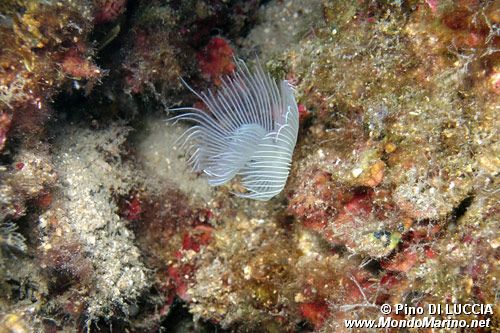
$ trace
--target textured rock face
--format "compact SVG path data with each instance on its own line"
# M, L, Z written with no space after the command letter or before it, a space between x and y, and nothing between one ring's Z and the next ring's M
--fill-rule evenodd
M134 302L148 284L147 270L140 260L140 252L134 244L133 233L127 229L126 223L118 214L118 208L113 199L113 195L126 195L131 191L133 184L133 172L120 158L120 147L129 131L126 127L114 126L102 132L80 130L69 128L61 133L59 140L55 145L54 162L62 187L60 192L55 195L51 208L40 217L41 233L45 235L40 246L44 251L47 269L64 274L70 274L79 284L81 301L85 304L89 321L102 317L110 318L116 308L128 315L130 303Z
M106 331L167 332L213 332L223 329L238 332L345 332L344 319L378 319L380 304L492 304L498 310L498 173L500 168L498 134L499 66L498 5L492 1L339 1L317 0L228 1L218 0L161 1L153 0L35 1L15 0L0 3L0 283L0 332ZM233 55L244 57L251 67L255 56L276 79L286 79L295 86L300 120L299 134L285 191L267 203L236 198L232 193L241 191L237 180L216 188L209 187L203 175L192 173L178 139L189 124L167 125L165 108L195 104L190 90L182 88L181 76L197 91L220 88L222 78L235 68ZM489 319L492 330L499 326L498 311L486 316L454 316L458 319Z
M495 302L492 292L485 292L494 271L496 242L486 247L485 239L497 239L497 223L490 219L497 214L487 202L496 196L491 190L496 187L493 177L498 170L498 163L484 163L484 153L490 162L496 159L491 154L497 147L490 121L495 113L493 106L498 99L489 78L496 73L498 64L495 48L498 42L491 24L495 6L469 3L440 2L438 8L426 3L410 3L405 6L322 2L320 11L304 11L304 20L310 20L310 15L317 15L309 33L301 36L291 33L263 53L264 62L296 83L299 99L309 114L304 123L288 187L289 201L287 211L305 228L312 231L339 252L328 268L315 267L310 274L319 276L328 269L344 268L349 274L338 276L339 281L353 281L356 293L364 294L365 298L355 300L354 295L335 287L303 302L287 305L318 328L342 330L346 306L360 316L371 317L370 307L381 302L405 302L405 296L413 293L422 294L420 300L427 303L443 302L450 297L458 302ZM261 24L249 34L248 42L260 45L267 35L290 30L304 22L280 30L278 15L299 16L301 1L293 1L286 4L271 3L264 9ZM195 304L194 310L216 320L218 314L202 311L211 307ZM304 295L297 286L284 282L280 292L286 293L287 286L297 294ZM481 279L476 273L480 261L488 273ZM485 254L474 260L469 256L476 250ZM204 273L199 277L205 284L210 275ZM482 20L473 20L482 10L485 14ZM383 291L377 296L371 294L373 287ZM465 236L470 228L477 228L470 237ZM221 305L214 299L214 310ZM220 313L239 313L226 309ZM222 271L219 264L213 273ZM312 285L319 290L318 280ZM447 253L452 249L454 260ZM451 270L451 261L458 265ZM348 269L359 269L356 274Z

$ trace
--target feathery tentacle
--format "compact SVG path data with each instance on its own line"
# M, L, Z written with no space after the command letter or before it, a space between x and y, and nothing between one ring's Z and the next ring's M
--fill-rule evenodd
M241 176L241 183L247 192L234 194L240 197L266 201L279 194L285 186L291 164L293 152L297 139L299 120L298 110L294 95L294 88L284 79L279 85L263 70L259 60L253 73L242 60L237 60L237 71L232 75L223 77L220 89L216 92L208 91L199 94L182 81L207 107L208 112L195 108L177 108L172 111L189 111L169 119L169 123L183 120L192 121L195 125L187 130L179 139L185 145L190 156L188 162L195 171L201 171L207 176L209 184L213 186L223 185L236 176Z

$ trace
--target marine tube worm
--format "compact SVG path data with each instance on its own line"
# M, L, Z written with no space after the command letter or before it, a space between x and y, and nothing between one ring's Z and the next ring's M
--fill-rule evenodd
M296 144L299 122L298 106L295 100L293 88L285 79L277 83L262 67L258 61L255 70L251 72L242 60L237 60L237 67L233 75L222 77L222 84L218 90L198 93L185 84L207 107L209 111L188 107L172 109L174 111L185 111L187 112L173 117L169 121L187 120L192 122L193 126L186 130L179 139L187 149L189 157L188 161L195 171L201 171L207 176L209 184L213 186L223 185L238 175L245 191L234 194L240 197L266 201L280 193L283 189L289 174L293 151Z

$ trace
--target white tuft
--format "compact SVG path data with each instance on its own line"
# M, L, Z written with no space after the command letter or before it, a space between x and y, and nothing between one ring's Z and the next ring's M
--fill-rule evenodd
M169 121L186 120L196 123L179 138L187 148L190 157L189 162L195 171L202 171L207 177L210 185L217 186L224 184L236 176L240 176L242 185L248 191L234 194L240 197L266 201L279 194L284 188L289 172L293 151L296 143L298 130L298 110L291 85L285 80L281 81L280 86L266 73L258 62L255 72L250 71L243 61L237 60L237 69L233 75L224 77L220 89L216 92L209 91L199 94L185 84L188 88L202 100L209 111L205 111L195 108L177 108L172 111L190 111L169 119Z

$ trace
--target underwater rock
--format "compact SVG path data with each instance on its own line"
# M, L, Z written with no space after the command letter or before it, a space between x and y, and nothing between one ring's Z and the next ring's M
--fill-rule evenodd
M498 130L499 17L497 2L468 0L354 1L305 0L237 1L212 0L134 1L115 0L55 1L6 0L0 4L0 278L0 331L121 331L148 332L166 330L258 332L346 332L345 319L378 319L381 304L492 304L496 311L486 315L455 315L456 320L487 319L491 330L499 328L498 303L498 175L500 168ZM300 120L296 147L283 196L261 203L232 196L241 189L236 182L217 189L210 188L199 174L189 172L186 154L175 141L186 127L165 125L165 108L194 104L194 98L180 83L181 76L197 90L217 89L217 76L231 71L232 55L253 59L256 53L273 77L283 77L295 86ZM412 316L391 315L392 319L408 319Z
M71 286L78 289L79 298L84 305L80 314L76 316L75 321L81 320L85 316L89 324L102 317L107 318L117 315L116 310L126 314L130 311L130 304L138 298L148 284L148 273L140 259L140 253L133 242L133 233L126 228L126 222L117 215L118 208L113 198L115 195L128 193L134 184L131 168L121 160L120 148L129 130L125 127L116 125L99 132L73 127L63 129L59 134L59 140L55 143L53 160L62 186L54 194L53 202L50 209L41 215L39 228L43 237L40 256L43 260L43 267L49 271L49 279L57 284L57 278L70 280L66 287L54 285L58 293L73 293Z

